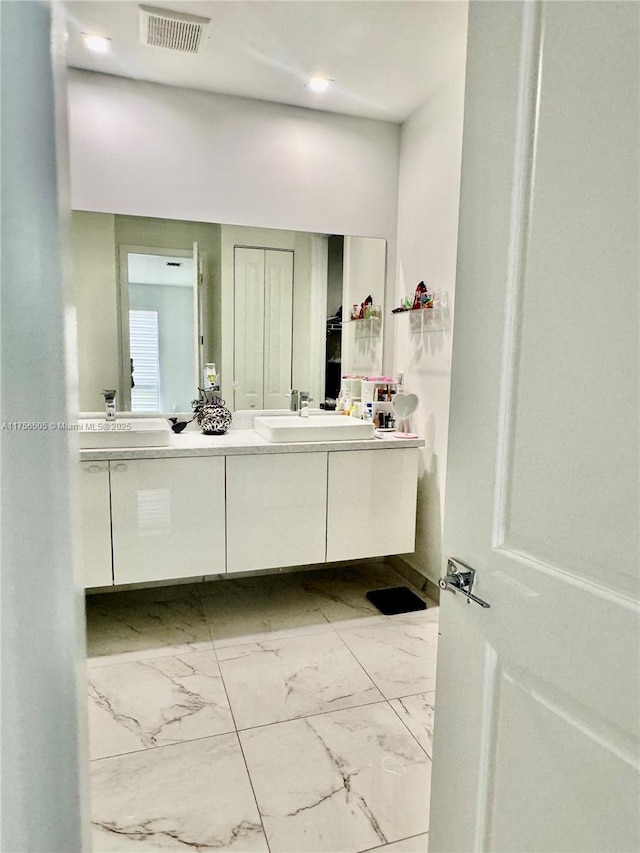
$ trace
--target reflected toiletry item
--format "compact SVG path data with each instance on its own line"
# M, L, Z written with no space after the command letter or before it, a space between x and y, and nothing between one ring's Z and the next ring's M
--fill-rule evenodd
M423 303L423 297L427 292L427 288L424 281L420 281L416 288L412 306L414 310L422 308Z
M218 377L215 363L208 363L205 365L204 376L204 389L212 389L218 387L219 385Z

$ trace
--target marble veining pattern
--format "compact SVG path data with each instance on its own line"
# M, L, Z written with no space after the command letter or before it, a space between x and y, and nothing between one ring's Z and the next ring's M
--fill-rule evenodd
M425 833L375 848L372 848L365 853L428 853L428 834Z
M412 614L390 617L387 622L357 628L337 629L344 641L385 697L391 699L418 693L428 692L435 689L438 631L437 623Z
M428 828L428 805L430 789L430 761L388 705L383 702L241 732L240 737L272 853L299 853L322 850L328 853L358 851L425 832Z
M237 737L233 733L92 762L93 853L123 853L127 851L198 850L241 851L245 853L269 853Z
M432 757L433 747L433 732L435 708L435 691L391 700L390 704L429 756Z
M262 577L235 579L226 577L223 581L205 584L201 598L201 605L204 611L215 648L331 631L331 626L326 619L317 600L300 589L299 584L286 581L288 576L266 576Z
M220 666L238 729L264 725L316 713L380 701L383 697L338 636L333 632L274 641L227 647L217 650Z
M192 597L179 598L172 600L127 600L126 593L117 593L97 596L87 607L87 636L88 656L94 664L98 658L103 663L151 657L213 648L209 628L201 605Z
M89 725L91 758L97 758L234 731L234 726L215 652L206 651L95 667L89 670Z
M385 564L370 564L365 568L352 568L336 570L330 569L326 572L309 572L296 581L297 585L316 606L330 623L335 624L354 619L359 620L365 617L386 619L366 597L366 592L372 589L372 581L374 586L387 587L398 585L398 576Z
M92 768L93 843L95 852L197 850L342 853L384 851L391 853L425 853L427 845L429 786L438 609L431 603L427 612L383 617L364 597L369 589L409 584L385 563L361 564L89 596L87 603L89 701Z

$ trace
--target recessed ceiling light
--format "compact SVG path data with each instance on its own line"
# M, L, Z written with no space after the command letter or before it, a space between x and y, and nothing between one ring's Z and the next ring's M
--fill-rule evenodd
M313 91L317 93L322 93L327 91L332 81L330 79L318 76L313 76L315 77L311 77L308 83L308 87Z
M92 52L105 54L111 50L111 39L101 36L83 33L82 36L83 42L85 47Z

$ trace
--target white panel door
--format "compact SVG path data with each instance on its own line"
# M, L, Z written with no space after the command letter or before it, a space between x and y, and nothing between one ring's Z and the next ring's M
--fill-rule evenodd
M280 250L265 250L264 347L263 409L277 409L288 408L289 402L287 395L292 386L293 258L293 252Z
M234 255L234 410L258 408L263 408L264 338L264 249L235 247Z
M228 573L325 562L327 479L327 453L294 453L227 457L227 569Z
M112 570L110 502L109 485L109 462L82 462L79 480L80 495L77 505L79 514L78 535L79 539L83 582L85 587L99 587L113 584Z
M114 579L116 584L133 583L220 573L225 572L225 486L224 457L163 458L110 463L113 531Z
M442 591L429 851L631 852L640 850L638 548L638 283L638 3L474 3L470 8L467 81L444 551L478 570L473 592L491 604L486 610L455 592Z
M418 454L418 448L348 451L329 452L327 542L327 561L335 561L414 552L415 536Z

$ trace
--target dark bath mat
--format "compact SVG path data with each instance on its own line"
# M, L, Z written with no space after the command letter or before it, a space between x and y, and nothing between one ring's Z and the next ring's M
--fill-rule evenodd
M407 587L396 587L371 591L366 593L366 597L385 615L394 615L427 609L427 604L417 595Z

